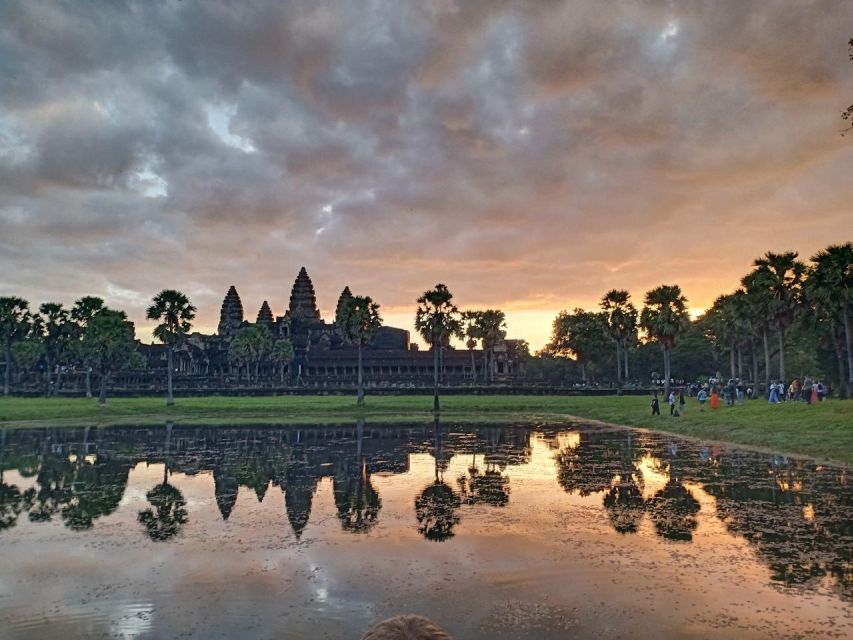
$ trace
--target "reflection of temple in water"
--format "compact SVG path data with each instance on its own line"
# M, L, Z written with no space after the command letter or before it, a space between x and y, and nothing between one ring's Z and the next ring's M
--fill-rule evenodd
M5 467L11 462L24 473L26 469L36 469L38 488L28 497L13 495L17 488L0 489L0 498L9 515L0 520L0 528L13 526L22 510L27 512L30 520L48 520L58 512L71 527L92 526L93 520L113 512L123 496L130 470L138 463L165 464L168 473L198 474L212 472L216 505L223 520L228 520L234 511L240 486L253 490L259 502L265 499L270 485L282 489L285 512L296 537L300 538L309 521L315 490L324 478L331 479L343 529L354 532L367 531L376 521L381 500L369 480L373 473L398 474L409 472L409 455L425 453L433 455L443 467L453 456L478 454L498 470L527 462L530 457L530 429L487 427L443 433L441 450L435 448L433 426L373 427L350 425L288 428L250 427L238 429L171 426L165 429L115 428L92 430L75 429L20 431L6 448Z
M715 501L714 512L729 532L745 539L776 580L793 587L815 589L824 586L845 597L853 597L853 498L844 469L738 450L728 451L648 433L575 426L570 429L490 426L453 427L415 426L372 426L361 423L343 426L211 428L207 427L43 429L0 432L0 537L24 518L34 522L60 520L67 528L84 531L119 508L132 469L140 462L165 465L163 482L149 490L151 506L140 518L152 539L171 539L188 518L179 488L169 484L169 474L212 474L216 505L224 521L234 516L239 488L249 489L258 501L270 500L270 487L281 489L283 508L297 540L305 534L318 484L329 478L340 528L351 533L367 533L381 518L382 499L372 482L371 475L408 473L411 454L430 454L436 461L435 483L422 489L414 509L424 536L435 540L450 539L461 508L502 508L511 503L511 468L530 462L532 435L553 451L557 485L569 493L599 503L611 529L628 537L641 533L643 523L666 544L689 545L696 535L700 504L694 493L700 488ZM23 491L2 474L10 469L36 482ZM459 456L465 470L460 476L444 477L452 457Z

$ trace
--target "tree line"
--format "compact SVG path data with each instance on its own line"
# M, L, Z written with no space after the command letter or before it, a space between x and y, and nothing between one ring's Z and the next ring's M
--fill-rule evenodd
M54 396L61 390L63 372L68 367L81 367L85 372L86 397L92 398L92 373L96 374L99 384L98 399L103 405L111 378L118 372L143 368L147 365L139 352L133 325L124 312L108 308L100 297L88 296L81 298L69 309L57 302L47 302L32 310L22 297L0 297L0 338L4 352L4 396L11 393L13 365L19 374L32 373L43 363L45 395ZM438 392L440 363L443 350L454 339L464 340L471 354L473 376L476 380L475 349L480 342L483 349L483 382L493 379L494 344L506 336L506 320L503 311L493 309L460 312L452 301L453 295L445 285L439 284L417 299L416 329L434 351L434 409L439 410ZM228 345L228 360L239 372L244 370L247 382L259 381L261 364L272 363L278 370L282 384L295 358L294 346L288 338L276 337L264 324L247 324L239 329ZM167 347L166 404L174 404L174 353L190 333L197 310L185 293L172 289L165 289L155 295L145 317L158 322L153 331L154 338ZM350 296L339 305L335 321L341 337L358 351L357 403L364 403L363 351L383 325L379 305L368 296Z
M587 383L591 375L615 373L618 384L630 380L628 351L643 365L642 376L663 377L666 395L673 377L672 357L685 341L677 377L694 380L702 373L714 372L727 359L729 376L767 385L773 380L788 381L790 373L830 378L837 383L840 397L848 397L848 386L853 383L853 346L851 342L851 307L853 303L853 243L849 242L821 250L804 263L796 252L768 253L754 260L751 271L742 277L735 291L719 296L704 314L692 322L687 311L687 300L678 285L661 285L645 293L642 311L635 307L627 290L611 290L602 297L599 310L562 311L554 320L550 340L538 359L572 358L580 370L581 381ZM660 350L657 362L650 356L650 349ZM789 364L789 353L794 352L794 369ZM656 374L662 363L663 375Z

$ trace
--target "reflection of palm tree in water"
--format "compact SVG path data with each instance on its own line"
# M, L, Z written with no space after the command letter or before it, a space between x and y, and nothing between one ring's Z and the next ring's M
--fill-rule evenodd
M557 465L557 481L568 494L576 493L583 497L610 489L614 477L620 474L623 467L620 456L620 452L613 442L615 435L610 432L601 432L592 431L582 433L576 446L569 446L558 452L555 457Z
M463 502L470 505L483 503L498 507L502 507L508 504L510 491L508 476L501 473L494 462L485 461L486 469L482 474L477 466L475 452L467 475L462 475L458 478L458 482Z
M416 517L419 525L418 530L426 539L436 541L444 541L454 536L453 527L460 522L457 511L461 505L461 498L450 486L443 481L443 472L446 468L446 461L443 461L443 440L438 415L434 419L434 444L435 476L434 482L423 489L421 493L416 497L415 504Z
M5 441L6 434L5 430L0 429L0 531L13 527L16 524L18 516L24 507L24 496L16 485L7 484L3 480Z
M634 477L636 472L634 465L633 452L630 432L628 432L626 443L622 453L622 467L617 481L604 496L603 503L611 523L615 530L620 533L636 533L645 511L645 503L641 489Z
M348 460L343 461L342 468L333 480L333 489L338 516L344 530L355 533L363 533L369 531L378 522L378 515L381 508L381 500L378 493L371 483L366 461L362 453L364 419L359 419L357 423L357 444L355 465Z
M145 496L154 508L145 509L138 513L138 521L144 525L146 534L152 541L167 541L177 535L188 520L188 514L186 508L186 502L180 490L168 483L169 464L169 447L172 428L172 423L167 423L163 482L152 488Z
M381 508L381 500L378 493L372 485L366 463L362 461L361 472L355 477L348 475L341 480L334 478L333 485L338 516L344 530L355 533L361 533L369 531L378 522L378 515Z
M692 541L692 532L698 527L698 521L696 515L700 510L700 503L684 485L677 461L677 450L674 444L670 444L668 473L669 479L665 486L647 501L647 508L654 523L656 531L663 538L676 541Z

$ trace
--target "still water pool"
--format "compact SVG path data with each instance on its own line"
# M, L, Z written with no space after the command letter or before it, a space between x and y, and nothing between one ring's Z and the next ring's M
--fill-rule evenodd
M351 425L300 427L243 426L239 428L179 426L13 430L0 433L0 638L356 638L376 621L403 611L429 615L459 638L852 638L853 630L853 496L847 469L644 432L569 423L554 425Z

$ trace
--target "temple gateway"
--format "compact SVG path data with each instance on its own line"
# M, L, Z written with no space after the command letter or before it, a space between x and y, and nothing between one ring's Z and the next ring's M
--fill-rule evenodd
M254 324L266 326L274 339L287 338L293 344L295 356L290 373L290 380L302 386L352 386L357 381L357 349L344 340L334 321L328 323L320 315L313 283L303 266L294 281L288 305L283 315L275 315L268 301L263 301L252 323L246 318L241 298L235 286L229 288L223 300L216 335L193 332L175 353L178 373L189 377L218 378L223 383L240 383L240 371L228 358L228 346L240 329ZM383 325L363 352L365 383L369 386L419 386L433 384L433 356L431 350L420 350L418 344L411 342L408 330ZM518 340L499 339L475 349L457 349L449 345L440 348L440 373L442 383L510 383L523 373L517 356ZM164 345L143 346L151 371L166 368L166 350ZM278 367L269 361L261 366L259 383L268 386L279 383ZM339 295L336 310L352 295L347 285Z

